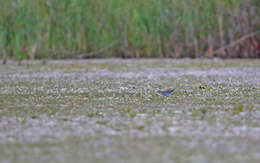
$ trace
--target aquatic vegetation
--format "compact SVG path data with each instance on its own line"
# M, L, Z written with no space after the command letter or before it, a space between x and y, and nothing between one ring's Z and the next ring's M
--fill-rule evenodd
M206 160L208 162L255 162L259 160L260 110L260 60L254 60L155 60L126 60L110 59L108 60L69 61L48 61L45 66L36 61L28 61L29 66L23 65L18 67L12 62L4 66L0 64L0 162L87 162L113 162L117 161L128 162L169 162L173 160L181 162ZM157 91L170 89L174 87L174 91L170 97L160 96Z

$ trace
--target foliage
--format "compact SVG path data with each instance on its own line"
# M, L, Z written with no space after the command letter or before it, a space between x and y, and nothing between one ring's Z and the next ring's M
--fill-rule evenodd
M260 5L257 0L220 0L216 1L200 0L133 0L129 1L121 0L111 0L107 1L85 0L17 0L15 1L0 1L0 43L1 53L6 54L11 58L20 59L29 58L33 59L38 58L71 58L80 53L86 53L95 51L107 47L118 40L120 43L105 52L102 57L120 56L123 57L214 57L213 51L234 41L245 35L260 29L258 11ZM259 57L260 53L257 49L252 46L259 41L257 37L253 37L246 43L214 55L221 57Z

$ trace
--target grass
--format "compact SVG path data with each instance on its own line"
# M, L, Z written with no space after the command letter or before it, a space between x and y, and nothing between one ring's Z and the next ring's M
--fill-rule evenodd
M44 65L37 61L29 61L20 66L13 62L0 67L0 162L116 162L203 162L258 162L260 157L259 152L260 102L259 83L259 60L161 60L126 60L111 59L107 60L68 61L49 61ZM176 88L171 97L166 97L156 94L157 90L165 90L169 88Z
M217 1L199 0L195 1L191 0L185 0L181 1L175 0L130 0L132 1L118 0L103 1L87 0L20 0L16 1L4 1L0 3L0 51L3 57L13 58L19 60L30 58L30 59L53 58L75 58L77 54L92 52L108 47L115 42L120 41L115 46L101 54L93 57L179 57L213 57L215 56L232 58L237 57L259 57L259 51L252 46L259 41L259 36L253 37L224 52L213 54L212 51L230 43L249 33L259 30L259 2L256 0L245 1L241 0L221 0Z

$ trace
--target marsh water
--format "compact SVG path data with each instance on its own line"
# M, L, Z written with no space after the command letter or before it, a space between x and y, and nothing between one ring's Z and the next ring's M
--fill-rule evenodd
M191 162L226 162L230 163L259 162L260 158L260 60L196 60L184 59L180 60L166 59L151 59L131 60L111 59L47 61L46 65L38 61L24 61L20 67L16 62L10 62L6 65L0 65L0 162L92 162L96 163L103 162ZM158 90L174 89L172 95L168 97L158 94Z

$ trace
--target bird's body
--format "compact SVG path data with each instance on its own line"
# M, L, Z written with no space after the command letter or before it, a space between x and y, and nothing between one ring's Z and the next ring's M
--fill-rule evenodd
M161 95L168 97L172 95L172 93L174 90L175 89L171 89L164 91L160 91L160 90L156 92L159 93Z

